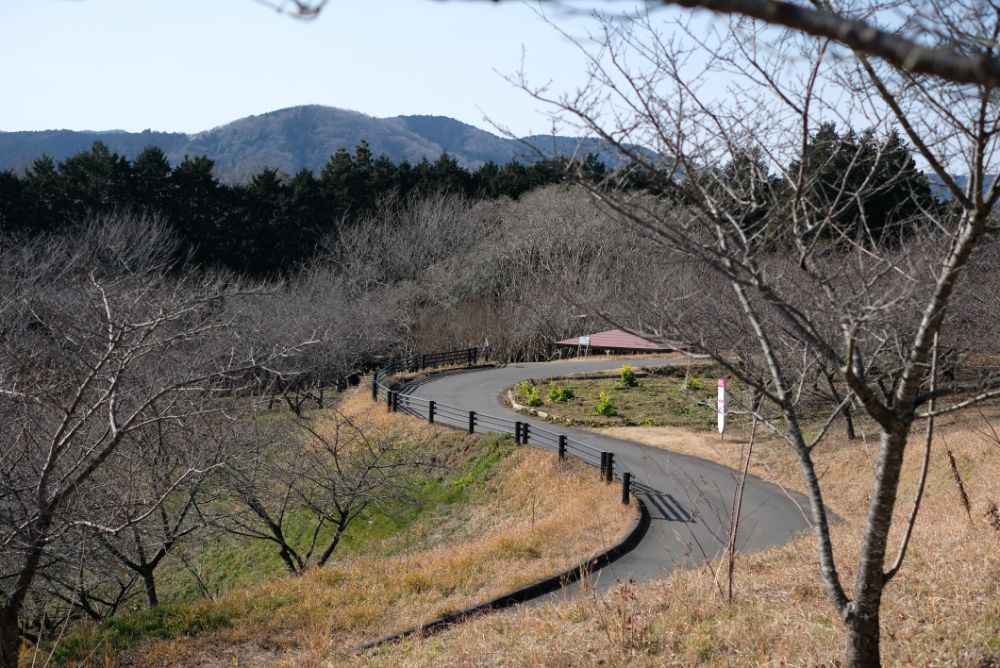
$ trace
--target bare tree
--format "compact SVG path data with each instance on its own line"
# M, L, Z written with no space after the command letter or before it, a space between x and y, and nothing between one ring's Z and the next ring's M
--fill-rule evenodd
M421 463L419 455L409 450L399 435L364 421L358 422L333 409L306 422L297 423L307 434L303 437L268 429L256 424L241 424L231 435L233 444L223 478L229 493L225 503L239 509L234 512L219 514L219 525L233 535L274 543L283 562L291 574L300 574L308 568L326 564L341 542L347 528L365 512L386 512L410 499L412 473Z
M4 446L0 455L0 666L18 665L22 614L48 562L83 530L114 535L152 516L164 498L203 468L193 461L173 471L173 478L143 492L142 511L109 486L114 484L113 467L134 465L123 455L132 447L141 456L143 438L160 424L181 423L210 415L222 420L241 379L283 354L283 349L261 350L246 346L233 330L227 301L247 291L232 280L192 275L176 264L171 240L157 224L125 217L93 225L77 238L45 240L36 245L4 245L0 265L6 296L2 316L4 331L0 352L0 408Z
M127 444L101 473L105 495L88 499L88 503L122 507L124 530L114 533L95 531L95 538L101 547L93 556L107 566L109 556L142 583L148 605L152 607L160 602L156 584L156 570L172 552L206 525L199 510L206 478L218 470L225 460L224 441L219 438L210 424L199 430L196 418L184 422L161 420L139 434L134 444Z
M915 423L998 394L995 376L977 377L975 385L936 382L936 351L947 342L949 313L968 261L990 227L999 188L986 177L995 170L998 102L990 87L953 85L877 64L862 53L854 60L839 58L830 43L734 19L726 32L692 30L688 22L673 23L668 37L647 13L630 21L607 21L593 49L580 46L589 59L591 83L573 95L555 98L521 80L527 91L578 122L581 130L610 142L634 165L677 187L684 196L669 210L613 190L589 185L592 196L609 214L642 230L666 252L687 254L727 284L768 378L766 383L734 364L723 345L707 340L709 353L758 393L780 419L757 415L796 452L810 497L822 582L846 629L848 666L879 665L879 614L884 588L901 567L917 513L910 514L894 558L888 546L904 453ZM813 452L848 402L855 402L881 433L852 593L838 570ZM863 206L885 195L880 166L897 127L950 195L947 205L927 205L914 189L908 199L908 217L895 220L894 243L886 242ZM845 124L860 118L874 130L875 161L859 147L838 170L810 169L811 148L826 121L839 118ZM958 43L994 44L1000 24L997 14L965 5L932 6L919 18ZM801 391L818 367L836 371L833 386L842 396L812 437L806 435ZM760 155L770 176L751 189L727 177L724 168L750 148ZM663 325L698 339L705 324L667 320ZM960 167L970 175L964 185L951 174ZM892 180L903 182L902 165Z

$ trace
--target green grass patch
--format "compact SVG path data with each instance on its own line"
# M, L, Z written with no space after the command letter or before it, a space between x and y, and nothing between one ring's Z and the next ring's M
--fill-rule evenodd
M554 382L549 386L572 385L571 396L558 401L550 394L543 403L543 410L549 413L552 421L587 426L678 426L708 431L716 429L716 376L710 372L685 374L684 369L673 369L643 376L637 375L635 369L630 368L625 372L620 371L606 378L573 378ZM523 393L524 383L512 389L517 403L526 403ZM729 383L730 395L742 391L742 386L732 379ZM744 420L744 416L730 415L730 424Z
M468 436L457 432L439 434L434 444L412 444L416 447L432 447L455 453L446 467L422 469L411 482L415 493L408 503L389 508L387 512L368 512L349 526L333 559L325 568L336 579L336 558L352 554L393 554L410 544L400 537L421 522L435 523L448 515L450 507L479 502L488 496L491 480L501 472L504 462L514 450L512 439L499 435ZM130 609L100 623L81 622L61 640L54 655L56 665L73 665L95 655L95 648L108 648L116 653L134 646L145 638L191 637L235 623L236 618L246 622L247 610L231 610L221 601L203 599L192 574L182 568L181 560L172 554L157 573L158 589L165 603L151 609L144 608L142 598L136 598ZM218 594L288 575L273 543L220 533L205 548L189 547L188 561L198 565L211 592ZM256 598L250 614L265 617L274 611L295 602L293 597ZM292 518L289 534L298 542L307 540L311 525L309 518L303 515Z
M477 499L488 481L497 473L502 462L514 450L510 438L494 435L471 437L455 432L440 435L433 447L463 453L446 466L418 470L409 484L414 493L407 503L398 503L380 511L368 510L348 526L335 554L392 553L399 549L392 539L428 514L438 512L445 506ZM219 594L285 575L287 570L274 544L263 540L252 540L221 533L214 537L210 544L199 549L197 545L185 548L193 552L184 556L200 571L202 579L213 594ZM201 598L202 594L195 577L183 567L181 560L174 557L157 572L161 599L178 602L190 602ZM306 513L298 512L290 515L286 534L294 547L304 549L310 539L315 520ZM319 546L332 538L335 529L331 524L320 531ZM427 446L417 443L414 448Z

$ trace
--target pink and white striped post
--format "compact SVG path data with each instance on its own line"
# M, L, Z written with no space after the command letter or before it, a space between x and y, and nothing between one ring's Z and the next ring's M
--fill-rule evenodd
M725 418L726 412L725 408L726 396L726 383L725 378L719 378L718 381L717 418L717 425L720 436L720 438L724 438L725 424Z

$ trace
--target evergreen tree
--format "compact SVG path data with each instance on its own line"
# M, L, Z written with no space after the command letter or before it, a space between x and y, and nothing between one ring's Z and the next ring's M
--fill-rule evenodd
M781 214L771 215L778 211L774 202L781 199L782 183L780 179L772 175L762 150L757 146L736 149L718 177L710 175L708 179L709 188L725 189L725 196L718 199L729 204L731 217L738 220L751 243L773 246L781 243L781 231L776 228L776 222L785 220Z
M471 174L471 188L473 196L479 197L492 198L498 197L500 191L501 177L501 169L497 164L492 161L487 161Z
M854 241L872 244L879 244L896 240L907 231L920 211L936 204L925 176L918 172L909 149L895 131L881 141L870 128L859 136L852 128L841 136L833 123L825 123L810 137L804 161L791 164L788 173L797 179L800 170L808 186L806 197L801 200L799 214L805 218L819 220L832 213L838 230L853 231ZM862 197L855 196L859 191L864 193Z
M62 178L54 160L49 155L43 155L33 162L25 177L24 184L24 192L27 202L24 208L26 222L25 229L35 232L43 232L56 231L64 226L69 215L67 200Z
M20 234L27 222L26 218L24 184L11 170L0 171L0 233L6 234L11 233Z
M287 182L287 175L272 169L265 169L253 177L248 185L239 192L241 202L238 234L230 237L229 265L243 273L260 276L273 275L294 267L297 261L289 250L296 247L296 231L291 223L290 208L291 190Z
M148 146L135 159L132 164L133 182L132 197L135 204L139 209L151 212L162 212L167 208L170 186L171 166L162 150L155 146Z
M222 251L235 231L226 229L226 193L213 174L214 162L205 156L186 157L172 172L170 178L169 218L199 262L206 265L225 264L229 260Z
M456 194L468 194L471 184L470 173L458 164L456 159L444 151L433 164L430 170L430 178L426 194L445 192Z
M69 208L68 215L75 219L81 219L89 213L107 212L129 203L128 196L131 190L132 171L130 163L124 156L113 152L102 142L95 141L90 151L81 152L65 160L59 167L61 183Z
M371 189L375 198L383 197L391 193L397 193L401 189L401 185L398 181L398 171L397 167L387 155L383 153L375 160L372 168L371 185Z
M341 215L345 214L350 211L353 198L350 190L354 165L354 161L350 153L344 148L339 148L329 160L321 172L320 179L323 195L332 210Z

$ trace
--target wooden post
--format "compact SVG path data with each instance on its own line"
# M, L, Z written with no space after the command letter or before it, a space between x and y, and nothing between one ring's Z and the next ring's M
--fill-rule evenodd
M607 457L608 453L602 451L600 461L600 475L602 482L606 477Z
M622 487L622 501L623 505L630 505L630 495L631 473L627 471L623 472Z
M566 435L562 434L558 436L558 452L560 461L566 459L566 453L567 439Z
M605 481L609 483L613 482L614 476L614 453L608 451L607 455L606 476Z
M386 403L387 409L390 413L393 409L392 402L392 391L387 389L386 398Z
M515 421L514 426L514 436L516 445L521 445L522 443L521 437L522 433L522 423L519 421Z
M475 429L476 415L475 411L469 411L469 420L468 429L470 434L475 433Z
M378 374L376 371L373 376L372 385L372 399L377 402L378 398Z
M521 429L522 445L528 445L530 434L530 427L529 423L525 422L522 425Z
M436 404L434 400L429 400L428 416L428 420L430 424L434 424L435 412Z

